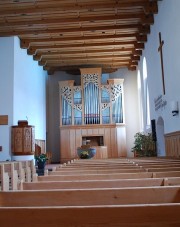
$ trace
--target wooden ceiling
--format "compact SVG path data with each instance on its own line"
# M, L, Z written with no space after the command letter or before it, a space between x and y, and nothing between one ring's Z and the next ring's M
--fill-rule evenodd
M88 67L102 67L103 72L113 72L122 67L126 67L130 70L135 70L141 55L144 48L144 44L147 40L147 36L150 32L150 27L154 22L154 14L158 13L158 0L5 0L0 0L0 37L17 36L20 38L21 48L26 48L29 55L33 55L33 59L39 62L40 65L51 74L57 71L65 71L72 74L79 74L79 68Z

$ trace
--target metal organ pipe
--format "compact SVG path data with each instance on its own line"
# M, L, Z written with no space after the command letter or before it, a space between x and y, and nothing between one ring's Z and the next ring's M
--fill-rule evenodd
M92 83L89 83L84 89L84 102L85 120L85 124L99 124L100 120L99 119L100 114L99 113L99 88Z

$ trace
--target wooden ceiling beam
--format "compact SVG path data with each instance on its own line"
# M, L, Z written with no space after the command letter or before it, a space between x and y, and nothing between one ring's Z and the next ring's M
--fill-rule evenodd
M147 37L146 35L150 33L150 27L148 26L142 26L136 25L136 27L133 24L133 28L136 28L138 29L139 36L137 33L129 32L124 33L126 34L121 34L115 35L117 34L111 35L93 36L74 37L65 37L61 36L58 38L37 38L25 39L27 38L22 39L21 37L21 43L20 41L21 48L27 49L28 48L32 45L40 42L43 43L49 42L47 43L54 42L71 41L75 39L78 41L83 40L87 40L92 39L90 40L97 39L105 39L112 38L116 39L121 38L132 37L136 36L137 41L141 42L145 42L147 41ZM107 32L109 30L113 30L117 31L121 30L118 28L120 28L124 29L124 25L123 27L110 26L109 28L105 27L104 29L100 28L103 34ZM97 27L93 29L97 31L98 31ZM77 30L76 31L77 33Z
M40 61L41 59L45 59L49 57L53 57L52 58L55 56L60 55L66 56L67 55L81 54L85 54L102 53L115 53L117 52L121 54L128 53L130 52L131 53L134 55L139 56L137 55L141 56L142 54L142 50L136 50L133 48L120 48L116 49L112 48L114 49L92 50L83 50L77 51L79 50L73 51L67 51L51 52L52 53L47 52L43 52L39 53L39 52L35 55L33 57L34 60Z
M82 56L72 57L64 58L50 59L46 59L39 61L39 63L38 64L42 66L48 64L48 63L59 62L63 62L61 63L72 61L95 61L93 60L102 61L106 61L106 59L112 61L120 61L124 62L125 60L125 62L131 60L131 55L129 54L130 55L118 56L113 56L115 55L109 56L104 55L102 56L86 56L88 57ZM135 57L134 55L133 60L140 60L140 57L136 56Z
M132 34L108 35L97 36L73 37L63 38L59 38L59 40L54 44L54 42L50 40L45 42L42 41L34 42L23 40L21 43L21 48L25 49L25 48L27 49L31 47L35 47L38 45L36 44L41 42L41 47L43 46L47 46L47 42L50 46L51 42L54 46L58 45L58 43L71 41L75 42L82 41L99 40L101 40L103 43L103 40L107 41L107 39L111 39L111 41L119 41L119 39L123 39L124 40L128 39L128 41L134 41L136 40L138 42L146 42L147 40L147 36L145 35L139 35L135 33L132 33Z
M122 2L110 0L112 1L108 3L104 1L103 5L101 0L101 2L96 1L95 3L93 2L87 2L83 4L77 2L74 4L63 3L63 4L59 1L53 1L53 3L49 4L43 4L45 5L39 4L34 4L22 7L24 6L21 2L19 3L8 5L4 2L4 3L0 8L0 14L3 16L24 15L36 14L41 13L50 13L56 11L56 12L61 11L59 12L71 10L79 10L77 11L84 10L93 11L96 9L107 9L111 8L116 9L126 9L126 10L134 8L136 9L137 7L140 9L144 10L145 13L157 13L157 6L156 8L157 1L153 1L153 2L150 1Z
M48 63L44 66L51 67L67 66L75 65L73 66L78 65L76 66L83 65L81 66L88 65L107 65L105 66L111 65L111 67L114 66L125 65L125 66L129 65L129 61L128 60L126 61L120 60L122 61L111 61L107 60L99 61L95 60L97 61L89 61L85 60L87 61L78 61L74 62L76 61L68 62L56 62Z
M4 27L6 30L6 27L13 27L13 30L19 29L21 25L22 26L27 26L26 30L27 29L31 29L32 26L39 25L44 25L48 26L48 24L52 25L58 24L59 26L70 23L77 23L88 22L92 23L102 21L108 21L123 20L127 20L138 19L147 24L150 23L151 25L153 15L146 15L143 13L129 13L131 14L123 13L125 14L114 15L114 14L106 16L106 15L99 16L95 15L96 16L81 17L67 18L65 17L52 19L48 18L49 19L33 20L23 20L21 17L21 21L13 22L8 21L0 22L0 27Z
M147 40L147 37L140 35L139 35L136 33L128 34L130 33L121 34L115 35L117 34L111 35L107 35L95 36L91 36L73 37L65 37L54 39L42 39L38 40L34 39L33 42L30 38L30 40L26 40L26 39L21 40L21 48L26 49L24 48L28 49L31 45L31 47L36 46L36 43L41 43L41 46L46 45L48 44L46 43L56 43L55 45L62 42L66 42L71 41L75 42L80 41L99 40L110 39L128 39L132 38L137 39L137 41L141 42L143 40L141 39ZM54 41L55 40L57 41Z
M113 72L120 67L126 67L131 70L135 70L141 55L144 48L144 44L147 40L147 36L150 32L150 27L154 22L154 14L158 12L158 0L93 0L89 1L85 0L61 0L37 0L33 1L29 0L25 1L17 0L19 1L12 0L4 1L0 0L0 36L4 37L11 36L19 36L22 48L27 49L28 54L33 55L33 59L38 61L39 65L43 65L49 74L53 74L56 70L64 68L66 72L79 73L79 67L92 67L96 65L101 67L105 71Z
M33 36L37 39L39 34L41 39L42 37L42 35L49 35L50 37L54 34L55 35L59 35L60 38L64 33L65 33L82 32L92 31L90 32L99 31L106 32L106 30L122 30L127 32L127 31L135 29L139 31L139 33L143 34L147 34L150 32L150 28L149 25L143 25L139 23L133 24L131 22L129 23L128 23L120 25L105 26L101 26L87 27L89 26L84 27L80 27L64 29L59 28L57 29L40 29L40 28L28 30L25 28L21 30L17 30L17 31L11 28L9 28L7 32L6 30L4 31L0 30L0 35L1 37L14 36L20 36L21 39L23 39L27 37L28 35Z
M121 42L110 42L94 43L90 43L74 44L58 45L50 46L52 45L42 46L30 47L27 51L29 55L33 55L36 54L37 50L48 49L46 50L60 49L67 48L65 49L78 48L95 47L101 47L105 48L109 47L122 46L129 45L136 46L136 49L142 49L145 47L141 48L143 43L138 43L134 41L123 41Z
M128 66L128 70L132 71L136 71L136 66Z
M136 43L135 46L135 50L140 50L144 49L144 43Z
M132 58L132 55L131 54L115 55L113 53L110 55L111 54L107 55L103 54L104 55L88 55L72 56L73 57L66 56L66 58L63 54L63 56L43 58L41 61L42 62L54 60L59 60L66 61L73 60L86 59L84 58L89 59L93 59L91 58L96 59L96 58L103 59L109 58L107 59L113 58L118 59L116 58L123 59L125 58L128 59ZM137 56L134 58L138 58Z
M108 72L108 71L110 72L114 70L118 70L116 69L124 67L129 67L129 64L125 65L124 64L122 65L118 65L116 66L112 65L96 64L90 65L84 64L84 65L66 66L43 66L43 69L51 73L52 76L55 73L53 72L60 71L66 71L70 72L71 70L71 72L76 71L78 70L79 72L79 69L84 67L87 68L94 67L92 68L100 67L102 68L102 72Z
M158 12L158 5L157 1L151 1L147 3L145 3L144 8L144 13L147 14L157 14Z

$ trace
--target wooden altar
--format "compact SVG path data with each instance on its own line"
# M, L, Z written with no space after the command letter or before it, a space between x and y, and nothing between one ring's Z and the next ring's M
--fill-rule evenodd
M72 80L59 82L60 108L60 162L66 162L77 157L76 149L82 145L84 139L90 139L91 146L97 147L97 153L95 158L111 158L126 157L126 129L124 121L123 89L123 79L108 79L106 84L101 84L101 68L85 68L81 70L81 86L74 86L74 81Z

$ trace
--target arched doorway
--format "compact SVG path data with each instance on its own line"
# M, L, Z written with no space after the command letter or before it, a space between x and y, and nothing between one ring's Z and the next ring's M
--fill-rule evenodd
M157 156L166 156L165 147L164 129L164 121L162 117L159 117L157 121L156 129L157 139Z

